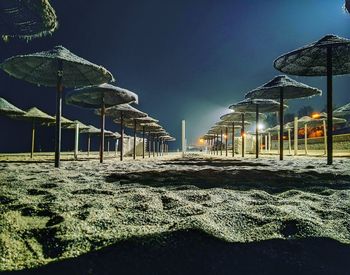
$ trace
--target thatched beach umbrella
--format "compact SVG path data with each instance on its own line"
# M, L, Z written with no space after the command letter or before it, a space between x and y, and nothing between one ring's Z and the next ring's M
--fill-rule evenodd
M104 143L105 114L105 109L119 104L123 104L138 101L138 96L134 93L128 90L104 83L100 85L84 87L73 91L66 96L66 100L67 104L75 105L80 107L87 108L100 109L99 114L101 118L100 153L100 163L103 163Z
M91 135L96 135L100 134L101 130L91 125L88 125L89 128L85 129L84 129L80 132L88 135L87 140L87 153L88 157L90 155L91 141Z
M13 118L20 120L28 120L32 122L32 133L31 140L32 138L31 147L31 152L30 157L33 158L35 143L35 135L36 123L45 123L52 122L55 120L54 118L35 107L33 107L23 114L18 116L13 116Z
M350 103L346 104L338 108L333 112L334 116L346 116L350 115Z
M249 92L245 96L245 98L262 99L271 99L278 100L280 103L279 115L280 131L280 135L282 138L283 134L284 117L283 110L284 100L294 99L301 98L309 98L316 95L321 95L322 91L316 88L311 87L302 83L296 81L284 75L280 75L282 76L277 76L270 81L263 85ZM280 139L280 160L283 160L283 139Z
M13 105L3 98L0 97L0 115L5 115L9 116L16 115L21 115L25 114L25 111L22 110Z
M342 75L350 73L350 40L334 35L327 35L318 41L278 57L274 62L274 67L283 72L289 74L303 76L327 76L327 112L328 116L327 123L327 164L329 165L333 163L333 113L332 109L333 101L333 75Z
M123 158L123 149L124 129L124 119L132 119L144 117L147 117L147 114L142 112L128 104L121 104L106 109L105 114L105 115L113 118L117 120L117 123L120 123L121 144L121 150L120 159L122 162Z
M259 154L259 143L258 139L259 132L258 128L259 120L259 113L265 113L274 112L278 111L280 107L280 103L276 101L268 99L246 99L242 101L232 105L228 108L235 110L233 111L242 112L254 112L255 110L256 122L256 158L258 158ZM287 106L282 106L285 107Z
M7 41L9 37L14 37L23 38L27 40L38 37L41 37L51 33L57 28L58 24L55 12L48 0L0 0L0 34L5 41Z
M24 55L19 55L6 59L0 66L6 72L16 78L38 85L57 88L56 107L56 123L55 146L55 167L60 167L61 134L62 97L63 87L70 88L82 87L89 85L97 85L114 80L113 75L104 68L75 55L65 48L57 45L54 49L47 51Z

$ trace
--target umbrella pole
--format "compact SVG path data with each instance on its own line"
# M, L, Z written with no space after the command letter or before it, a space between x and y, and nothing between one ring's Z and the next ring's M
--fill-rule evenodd
M260 157L259 156L259 131L258 127L259 121L259 106L260 105L256 104L256 158Z
M59 59L58 60L57 83L56 104L56 120L55 141L55 167L59 168L60 166L60 162L61 142L61 125L62 105L62 100L63 86L62 82L63 78L63 61Z
M123 114L121 111L120 122L120 126L121 138L121 142L120 147L121 145L120 154L120 161L123 161L123 149L124 135L123 120Z
M87 154L89 157L90 153L90 146L91 138L90 134L88 134L87 149Z
M223 148L223 131L221 128L220 141L220 154L222 157L223 151L222 153L223 149L222 146Z
M148 153L149 159L151 156L151 145L152 147L151 135L149 131L148 136Z
M289 127L288 132L288 143L289 155L291 155L291 130Z
M298 155L298 117L294 117L294 154L295 156Z
M143 160L145 157L145 126L143 126L142 143L143 141L142 152L143 150L142 155Z
M133 158L135 161L136 157L136 129L137 123L135 118L134 121L134 133L133 148Z
M264 136L265 138L265 145L264 143L265 147L265 153L267 153L268 149L268 135L265 134Z
M103 98L103 102L101 106L101 127L100 144L100 163L103 163L104 153L104 137L105 119L105 105L104 100Z
M234 157L235 151L235 124L236 123L232 122L232 157Z
M333 84L332 73L333 75L332 66L332 47L328 46L330 47L327 47L327 164L330 165L333 163L333 109L332 111L333 105L333 97L332 92L333 94Z
M280 160L283 160L284 140L283 137L283 132L284 116L283 112L284 102L284 92L283 88L280 88L280 107L279 114L280 132L280 152Z
M152 140L152 149L153 157L155 157L155 152L156 140L155 135L153 135Z
M219 155L219 146L218 148L219 144L219 135L217 132L216 139L216 155Z
M226 127L226 133L225 144L226 154L226 158L228 155L228 127Z
M244 145L245 141L245 129L244 124L245 116L243 112L241 116L242 118L242 126L241 130L242 144L242 157L244 157L245 143Z
M306 155L308 154L307 141L307 124L305 124L304 129L304 140L305 154Z
M116 138L115 141L115 157L117 157L118 145L118 138Z
M79 125L80 124L76 123L75 128L75 141L74 156L75 160L79 159L78 158L79 144Z
M326 121L324 119L323 121L323 126L324 142L324 152L326 156L327 152L327 138L326 129L327 129L326 125Z
M33 158L35 143L35 121L33 118L32 125L32 138L31 149L31 153L30 157L31 159Z

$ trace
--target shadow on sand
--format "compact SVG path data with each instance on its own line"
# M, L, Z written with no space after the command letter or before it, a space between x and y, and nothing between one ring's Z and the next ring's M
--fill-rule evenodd
M83 255L79 257L50 264L40 268L9 273L13 274L150 274L277 274L348 274L350 267L350 247L330 239L316 238L293 240L272 240L249 243L228 243L196 230L180 231L124 241L106 248Z
M202 189L217 188L221 188L245 191L255 189L262 190L271 193L279 193L291 190L298 190L312 192L321 194L326 190L332 189L335 190L345 190L350 189L350 176L328 173L319 173L315 171L298 172L294 172L290 170L280 171L276 171L264 169L248 169L220 170L212 168L195 170L177 170L147 171L128 173L117 173L111 174L106 177L106 182L118 182L121 184L139 184L154 187L164 187L180 189L189 189L198 188Z

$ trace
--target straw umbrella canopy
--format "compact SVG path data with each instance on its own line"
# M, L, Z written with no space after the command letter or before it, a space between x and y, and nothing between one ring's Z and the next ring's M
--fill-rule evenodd
M138 118L147 117L147 114L135 108L128 104L121 104L106 109L105 111L105 115L117 119L117 123L120 123L121 144L121 150L120 159L122 162L123 158L123 148L124 128L124 119L134 119ZM134 155L136 150L134 143Z
M303 76L327 76L327 112L328 116L327 123L327 164L329 165L333 163L333 120L332 122L333 114L333 75L342 75L350 73L350 40L334 35L326 35L318 41L278 57L274 62L274 67L278 70L288 74Z
M347 104L340 107L335 110L334 110L333 114L336 116L346 116L350 115L350 103Z
M5 41L7 41L9 37L14 37L23 38L27 40L38 37L41 37L51 33L57 28L58 24L55 12L48 0L28 0L24 1L18 0L2 0L0 3L0 15L1 19L0 24L0 34Z
M0 97L0 115L9 115L7 116L16 115L24 115L25 113L26 112L22 110L13 105L3 98Z
M321 95L322 91L316 88L311 87L307 85L296 81L284 75L279 75L281 76L277 76L270 81L263 85L249 92L245 96L245 98L262 99L270 99L279 100L280 104L279 116L280 128L280 135L282 138L283 134L284 117L283 110L284 100L286 99L309 98L316 95ZM280 160L283 160L283 139L280 139Z
M259 154L259 145L258 138L259 130L258 132L259 116L259 112L265 113L278 111L280 108L280 103L274 100L268 99L251 99L249 98L232 105L229 108L239 112L255 112L256 120L256 158L258 158ZM242 146L242 158L244 155L244 141L243 139ZM285 106L284 105L282 104L284 108ZM244 140L244 134L242 137L243 137ZM241 120L244 121L244 119Z
M65 48L61 46L55 46L52 50L25 55L19 55L6 59L0 66L6 72L13 77L24 80L31 83L48 87L57 87L56 106L56 123L55 146L55 167L60 167L61 132L62 99L63 87L69 88L83 87L89 85L96 85L112 81L114 80L112 74L104 68L75 55Z
M100 155L100 162L103 162L104 135L105 121L105 109L120 104L130 103L138 101L138 96L134 93L128 90L105 83L100 85L94 86L90 86L74 90L66 96L66 100L67 104L75 105L80 107L87 108L91 108L95 109L100 108L101 110L99 114L101 118Z
M33 158L35 143L35 132L36 124L37 122L42 123L48 123L54 121L54 117L51 116L47 114L35 107L28 109L24 114L16 116L11 116L15 119L22 120L28 120L32 122L32 130L31 153L30 157Z

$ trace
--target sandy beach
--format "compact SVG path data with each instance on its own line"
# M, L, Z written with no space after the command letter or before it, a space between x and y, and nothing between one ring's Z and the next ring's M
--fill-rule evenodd
M204 253L208 257L214 257L207 267L230 270L244 267L244 255L255 255L256 266L274 267L274 262L290 264L293 271L315 269L321 274L345 274L340 271L350 266L346 261L340 262L346 255L350 256L350 181L350 158L336 158L333 166L326 166L324 159L305 157L287 158L281 163L276 156L265 156L261 159L226 158L201 154L189 154L183 159L178 153L156 158L119 161L112 154L102 165L96 159L73 161L62 161L62 169L53 169L50 156L37 156L35 162L26 160L20 161L18 156L0 156L0 194L1 205L0 234L0 271L22 270L26 273L39 270L52 274L65 268L80 267L87 272L105 274L117 263L122 263L119 268L131 268L123 259L137 250L148 250L146 259L137 259L138 263L145 268L163 259L164 266L172 261L181 261L184 250L193 251L192 264L205 269L206 264L201 265L198 253ZM168 266L167 274L175 270ZM324 257L323 264L319 261L319 257ZM331 251L333 256L326 257ZM96 254L100 258L96 263Z

